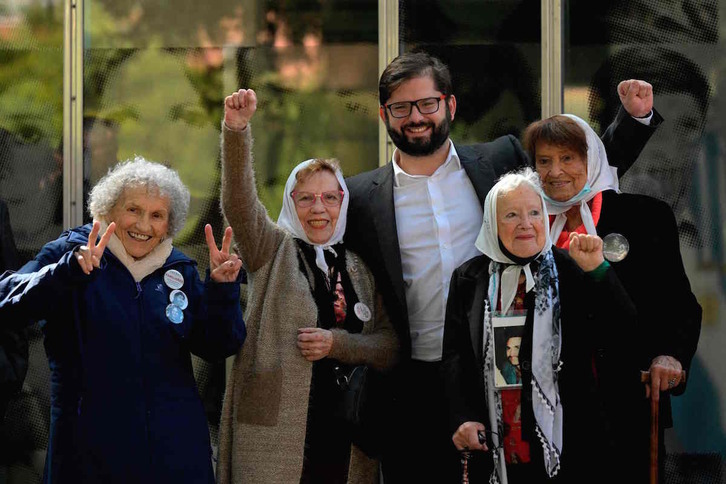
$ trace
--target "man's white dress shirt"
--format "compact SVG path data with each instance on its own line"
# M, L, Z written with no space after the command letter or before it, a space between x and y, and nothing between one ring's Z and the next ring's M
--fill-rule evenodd
M393 154L395 212L409 320L413 359L425 361L441 361L442 349L445 311L451 276L454 270L465 261L480 254L474 244L482 223L483 212L473 186L461 164L452 141L446 161L431 176L406 174L397 163L397 150Z

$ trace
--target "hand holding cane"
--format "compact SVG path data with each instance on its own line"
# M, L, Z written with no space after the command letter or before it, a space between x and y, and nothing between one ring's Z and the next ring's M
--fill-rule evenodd
M650 484L658 484L658 453L659 441L659 402L660 388L650 390L651 413L650 444ZM641 371L641 382L645 384L649 389L651 384L651 375L650 371ZM680 383L685 382L686 376L686 372L682 370L680 377ZM674 387L675 380L670 379L668 383L669 390Z

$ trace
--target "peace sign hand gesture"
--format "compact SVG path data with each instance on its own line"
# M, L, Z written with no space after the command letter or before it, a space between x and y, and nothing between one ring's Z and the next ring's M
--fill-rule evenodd
M79 247L76 251L75 257L80 267L87 276L96 268L100 268L100 260L108 242L115 230L115 223L113 222L110 224L97 244L96 241L100 228L100 222L94 221L88 240L88 244Z
M210 258L209 266L210 270L210 276L216 283L233 282L236 280L242 265L241 259L235 254L229 254L233 232L231 227L227 227L224 234L221 251L217 247L213 234L211 225L207 224L205 227L205 235L207 244L209 248Z

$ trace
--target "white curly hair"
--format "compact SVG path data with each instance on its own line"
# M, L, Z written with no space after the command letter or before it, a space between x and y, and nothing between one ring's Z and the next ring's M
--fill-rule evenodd
M94 186L89 195L88 208L91 215L94 219L104 219L119 201L127 188L145 187L153 192L157 191L160 196L168 197L170 201L168 235L173 237L184 226L188 212L190 201L190 193L175 170L158 163L147 160L139 155L134 158L117 164Z

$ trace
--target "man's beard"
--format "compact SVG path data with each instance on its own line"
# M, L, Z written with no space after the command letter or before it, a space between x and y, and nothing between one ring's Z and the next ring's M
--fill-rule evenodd
M401 132L395 131L390 125L388 117L386 117L386 125L388 134L396 147L405 154L416 157L428 156L437 151L449 137L451 116L447 105L445 118L437 127L433 122L429 121L413 124L401 125ZM420 127L429 127L433 130L429 138L419 137L412 140L408 139L404 133L405 128Z

